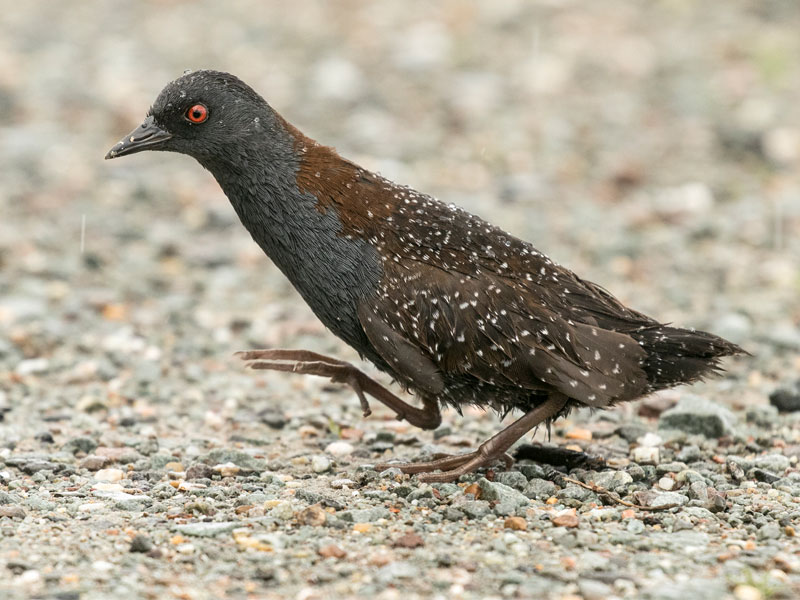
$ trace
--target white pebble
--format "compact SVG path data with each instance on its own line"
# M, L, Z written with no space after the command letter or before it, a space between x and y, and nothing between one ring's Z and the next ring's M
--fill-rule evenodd
M632 460L637 463L644 464L658 464L660 461L660 452L658 447L652 447L640 446L633 449L632 454Z
M662 438L656 434L651 432L649 432L637 439L638 446L649 447L653 447L660 446L663 442Z
M231 462L215 465L212 469L216 471L223 477L230 477L235 476L241 471L240 467L235 464Z
M112 468L102 469L97 471L94 476L96 480L100 481L104 481L113 482L119 481L125 478L125 472L120 469Z
M49 368L49 361L44 358L33 358L20 361L15 370L17 374L23 376L35 374L39 374L47 372Z
M111 563L106 561L100 560L96 560L98 561L93 562L91 566L92 569L97 572L106 572L111 571L115 566Z
M187 555L195 553L195 546L190 543L179 544L176 548L176 551L181 554Z
M329 471L333 463L327 458L323 456L314 456L311 460L311 464L312 470L316 473L323 473Z
M356 485L354 481L350 479L342 478L344 479L337 479L330 482L330 487L335 489L339 489Z
M340 457L350 455L356 449L352 445L347 442L343 441L337 441L331 443L325 448L325 452L326 452L336 457Z
M675 485L675 481L671 478L667 477L662 477L664 478L660 478L658 484L661 489L668 491L673 489Z

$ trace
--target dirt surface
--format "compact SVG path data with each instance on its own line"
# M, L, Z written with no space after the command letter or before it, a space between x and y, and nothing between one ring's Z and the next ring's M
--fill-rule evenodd
M764 599L800 597L800 471L800 389L800 8L793 1L725 2L375 2L14 2L0 2L0 598L104 599L109 598L532 598ZM495 414L448 412L436 433L417 431L379 407L364 421L353 393L319 379L246 372L231 354L252 347L306 348L356 361L355 353L325 331L289 284L249 238L211 176L187 157L152 153L104 163L104 153L139 122L163 85L189 68L216 68L238 74L302 131L370 169L475 212L519 236L644 313L682 325L708 329L745 346L754 356L728 361L725 377L601 413L577 412L555 426L551 441L605 457L610 469L572 469L569 479L611 490L626 502L669 510L648 511L626 506L522 459L510 472L483 472L453 485L429 486L371 465L392 458L412 459L471 448L501 427Z

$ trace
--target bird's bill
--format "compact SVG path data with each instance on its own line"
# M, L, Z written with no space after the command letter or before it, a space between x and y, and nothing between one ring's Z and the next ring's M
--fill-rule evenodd
M148 116L139 127L135 128L132 132L119 141L106 155L104 159L112 159L117 157L131 154L149 149L157 149L164 142L172 137L172 135L155 124L153 116Z

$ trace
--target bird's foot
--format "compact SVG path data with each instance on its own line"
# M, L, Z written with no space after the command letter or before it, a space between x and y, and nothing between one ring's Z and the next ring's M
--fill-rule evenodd
M565 395L553 394L543 403L533 409L480 445L476 451L467 454L442 457L432 461L404 464L380 464L375 468L380 469L395 467L408 474L423 473L419 478L422 482L451 482L456 480L462 475L470 473L498 459L504 460L508 469L514 463L513 459L507 452L515 442L533 427L554 417L563 409L568 400ZM436 470L441 470L441 473L432 473Z
M246 351L236 353L251 369L273 370L328 377L332 382L347 384L356 392L365 418L372 413L367 398L367 394L382 403L394 411L400 419L406 419L410 424L426 429L435 429L442 422L437 403L426 402L422 409L410 405L350 363L306 350L267 349Z
M352 364L306 350L265 349L237 352L236 356L247 362L249 368L264 370L275 370L328 377L333 383L343 383L349 385L357 395L364 417L370 416L372 412L361 383L361 378L367 377Z
M433 460L415 463L384 463L376 465L376 469L380 471L390 468L396 468L407 474L420 474L419 481L430 483L436 482L440 483L456 481L461 475L470 473L497 460L504 460L506 470L513 465L514 460L508 453L504 452L490 454L483 450L483 446L476 451L458 455L441 455ZM440 473L433 473L437 470L443 471Z

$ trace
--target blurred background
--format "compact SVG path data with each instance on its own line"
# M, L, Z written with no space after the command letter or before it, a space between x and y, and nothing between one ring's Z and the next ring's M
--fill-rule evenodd
M110 163L101 160L109 147L139 123L161 88L186 69L213 68L238 74L305 133L388 177L463 206L521 236L583 276L604 285L631 305L666 321L711 329L743 344L758 356L747 367L756 386L791 375L800 345L800 182L800 11L792 0L738 1L721 6L684 0L645 3L505 0L489 2L302 2L1 2L0 45L0 365L6 371L41 372L64 384L77 368L125 388L132 371L192 369L201 355L221 360L237 347L301 344L344 354L350 352L323 330L284 279L251 241L211 176L185 156L148 153ZM121 348L127 356L119 365L112 355Z
M36 375L24 388L46 406L72 406L80 397L105 401L110 390L130 400L158 378L165 397L180 396L181 382L202 380L208 402L222 396L231 351L247 346L306 346L352 358L352 352L327 333L247 235L211 176L186 156L146 153L110 163L102 160L107 149L139 123L161 88L188 68L214 68L238 74L305 133L371 169L466 208L512 231L585 277L606 286L626 302L665 321L711 329L744 345L757 356L734 369L758 396L798 370L800 307L800 117L800 14L794 1L740 1L717 5L679 0L644 3L504 0L489 2L302 2L1 2L0 44L0 362L6 394L14 395L19 378ZM217 384L205 377L214 369L222 373Z
M740 369L758 394L800 367L800 261L800 67L800 11L792 1L727 2L725 8L684 0L641 3L503 0L490 2L301 2L1 2L0 37L0 367L19 376L40 374L60 389L28 383L41 402L70 405L83 396L107 397L106 381L125 397L137 397L143 380L172 372L177 381L202 378L202 370L229 369L229 352L246 346L305 345L346 356L353 353L327 334L245 232L212 177L186 156L147 153L109 163L102 160L107 149L139 123L161 88L186 69L211 68L234 72L261 93L279 112L309 135L369 168L468 209L510 230L587 278L606 286L628 303L663 320L710 329L743 344L757 356Z
M575 272L604 286L632 306L664 321L711 330L745 346L755 357L728 361L728 376L691 389L739 411L768 403L769 392L798 380L800 345L800 10L796 0L738 0L719 3L679 0L578 2L573 0L313 1L0 1L0 418L1 453L41 452L44 444L88 434L110 448L153 440L188 464L215 444L256 443L270 460L309 451L300 440L310 431L377 431L391 423L387 410L363 421L353 395L316 378L246 373L230 354L246 347L308 348L351 360L355 353L324 330L290 285L250 239L210 174L186 156L148 153L109 162L102 160L108 149L140 122L163 86L187 69L214 68L239 75L303 132L370 169L470 210L525 239ZM468 412L464 419L444 417L471 444L497 430L496 418ZM27 530L54 558L29 558L39 568L85 555L87 543L64 559L48 527ZM92 539L113 543L99 518ZM629 404L608 415L628 419L638 406ZM109 546L94 545L94 559L107 560ZM774 414L771 432L789 421ZM779 434L797 444L797 429Z

